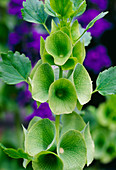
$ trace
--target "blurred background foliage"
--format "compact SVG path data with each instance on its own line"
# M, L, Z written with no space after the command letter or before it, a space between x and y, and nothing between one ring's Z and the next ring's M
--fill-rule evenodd
M32 100L31 94L28 90L27 84L21 83L15 86L9 86L0 81L0 141L7 147L12 147L14 148L23 147L23 137L21 124L27 125L30 120L35 116L39 116L42 118L48 118L54 121L54 117L47 103L42 104L38 109L37 103ZM95 87L95 81L99 72L103 70L108 67L116 65L116 61L115 52L116 47L115 43L116 37L116 0L87 0L87 11L81 16L77 18L83 28L97 15L102 11L108 10L109 14L104 18L97 21L95 25L89 30L92 36L91 44L86 48L86 58L84 64L87 69L92 77L94 89ZM86 122L90 122L91 131L95 144L95 159L90 167L85 167L85 169L92 170L116 170L116 96L109 96L106 98L97 93L92 96L92 99L83 109L85 113L83 116ZM44 36L44 40L48 35L44 28L40 25L34 24L29 23L22 20L21 12L20 11L22 7L22 2L26 0L0 0L0 53L9 51L7 50L18 51L25 54L31 61L33 67L40 58L39 52L40 48L40 36ZM7 157L0 149L0 170L23 170L22 165L22 160L20 161L14 160ZM52 18L49 16L46 22L49 29L51 28L50 22ZM26 168L31 170L31 165Z

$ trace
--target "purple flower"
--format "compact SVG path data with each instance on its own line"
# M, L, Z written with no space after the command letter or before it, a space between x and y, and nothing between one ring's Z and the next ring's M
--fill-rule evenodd
M89 29L89 32L91 32L92 36L97 37L99 37L105 30L109 29L112 25L111 23L106 20L102 18L103 19L98 20L94 25L93 27ZM98 11L94 9L90 9L86 11L83 15L78 18L79 23L85 28L90 21L94 19L98 14L99 16L99 11Z
M16 26L13 32L9 34L9 36L8 43L11 50L15 51L17 50L21 52L22 53L23 53L28 57L29 57L32 62L32 67L37 62L39 58L40 44L40 39L41 35L45 40L48 35L47 33L40 33L36 30L34 26L36 25L30 23L24 22L20 23L22 24Z
M32 98L31 92L27 90L25 90L20 92L19 93L19 94L17 98L18 102L20 106L25 106L28 102L29 104Z
M107 68L108 67L111 65L111 61L107 53L107 49L102 45L98 45L100 46L96 46L95 48L91 49L87 52L87 54L84 64L87 68L92 70L96 73L99 73L101 70L102 69L105 67Z
M45 118L49 118L51 120L55 120L54 115L53 117L52 112L50 108L48 103L42 103L39 107L38 109L36 105L36 108L32 114L26 117L26 120L29 121L35 116L41 117L42 119Z
M108 0L90 0L92 3L97 4L97 5L102 11L106 9L108 5Z
M27 1L25 0L10 0L9 4L8 5L8 10L9 14L14 15L16 15L20 18L22 18L21 12L21 8L23 8L23 4L22 6L23 1Z
M49 34L39 33L38 33L35 29L32 34L33 35L32 38L31 42L28 42L28 48L33 48L39 51L40 51L40 41L41 35L45 40L46 38L48 35Z

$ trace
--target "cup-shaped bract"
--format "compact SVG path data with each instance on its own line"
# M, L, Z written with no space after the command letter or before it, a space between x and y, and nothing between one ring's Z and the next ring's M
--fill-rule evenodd
M66 34L61 31L58 31L52 34L48 37L47 37L45 45L45 47L48 53L53 56L55 64L57 65L61 65L60 66L64 64L68 59L70 56L72 52L72 46L71 41L67 34Z
M58 157L58 155L52 152L48 151L42 151L42 152L37 155L36 154L36 159L32 162L32 166L34 170L38 170L36 169L42 170L46 169L47 170L63 170L63 164L62 160Z
M90 101L92 92L92 82L90 77L87 71L84 66L79 63L78 63L75 68L73 75L73 81L75 86L78 99L81 105L83 105Z
M86 53L85 50L84 44L82 42L78 41L73 48L73 53L72 51L73 57L75 57L77 59L77 63L83 64L83 62L85 58Z
M54 114L58 115L62 114L66 114L71 113L74 109L76 105L77 100L75 87L73 85L70 81L64 78L60 78L62 79L57 80L51 84L49 91L49 104L51 109Z
M55 127L53 123L48 119L43 119L39 121L32 126L29 130L26 136L25 141L25 149L28 154L32 156L34 156L42 151L44 151L51 148L53 145L51 144L54 144L55 131Z
M51 84L52 82L53 84L54 78L54 74L52 68L49 64L45 63L43 64L41 64L37 69L32 80L32 96L35 100L40 102L43 103L47 101L48 99L48 94L49 88Z
M75 130L71 130L67 132L60 138L60 140L58 146L58 153L59 157L63 160L64 166L64 170L82 170L85 165L86 161L86 153L87 153L86 149L86 145L84 139L82 135L79 131Z

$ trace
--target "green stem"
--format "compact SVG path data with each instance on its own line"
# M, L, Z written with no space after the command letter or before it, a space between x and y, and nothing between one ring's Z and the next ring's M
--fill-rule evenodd
M60 115L56 115L55 125L56 129L56 141L58 145L59 139L59 127L60 119Z
M59 67L59 79L62 78L63 74L63 72L61 67Z
M74 43L74 47L76 43L77 43L86 32L88 30L85 30L78 39L77 39L75 44Z
M93 94L99 91L96 89L91 93Z
M50 32L45 24L43 24L43 25L48 33L50 34Z
M20 121L21 123L20 119L20 115L18 111L16 111L15 116L15 122L16 130L17 138L18 146L21 147L21 141L20 143L21 135L21 130Z

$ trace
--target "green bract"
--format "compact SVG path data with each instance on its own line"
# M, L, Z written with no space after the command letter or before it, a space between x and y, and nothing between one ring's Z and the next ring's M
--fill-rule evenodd
M25 149L28 154L32 156L34 156L40 152L43 151L50 149L50 147L52 147L54 136L55 138L55 128L53 124L50 120L46 119L42 119L44 120L41 120L36 123L31 127L27 133L25 141Z
M58 155L52 152L48 151L44 151L40 152L38 155L37 154L35 158L37 158L32 162L32 166L34 170L38 170L36 169L42 170L46 169L47 170L63 170L63 164L62 160L58 157Z
M73 42L74 42L80 37L79 24L77 20L75 20L71 27L71 34Z
M70 16L73 12L72 6L72 2L69 0L62 0L64 1L60 0L55 1L57 0L50 0L50 5L53 10L61 17L67 18L70 17Z
M86 160L86 147L84 139L82 135L79 131L75 130L71 130L67 132L61 137L61 138L58 145L58 153L59 157L63 160L64 166L64 170L76 170L74 169L83 170L81 169L85 166Z
M25 7L21 10L22 12L23 19L29 22L44 24L46 20L48 15L45 13L44 9L44 5L42 1L34 0L26 0L26 2L23 2L23 7Z
M82 131L85 127L86 125L84 121L80 115L75 112L72 112L72 113L65 115L67 114L63 115L62 116L62 120L61 118L62 124L62 128L61 132L62 134L70 130L75 130Z
M84 136L87 149L87 166L89 166L93 160L94 158L94 144L90 133L89 124L87 124L82 133L83 133Z
M51 109L53 113L58 115L60 114L71 113L74 109L76 105L77 100L76 93L75 89L72 83L68 80L64 78L60 78L62 79L57 80L53 83L51 85L49 91L49 104Z
M74 58L75 57L77 59L77 63L83 64L83 62L85 58L85 49L84 44L79 41L78 41L73 48L73 54L72 52Z
M56 65L60 65L60 66L64 64L68 59L70 56L72 52L72 46L70 38L64 33L62 31L58 31L54 33L49 36L46 40L46 42L45 47L48 53L54 57L54 61Z
M45 48L45 42L43 38L41 36L40 43L40 52L41 58L43 63L49 63L51 65L55 65L54 62L54 58L49 54L47 52Z
M45 64L41 64L37 69L32 80L32 97L36 100L43 103L44 101L45 103L48 99L48 94L49 88L51 84L54 80L54 74L52 69L50 65L46 63Z
M79 64L77 64L73 74L73 79L77 94L77 97L81 105L83 105L87 103L91 99L92 89L92 82L90 77L88 73L84 67L83 65Z
M30 58L25 57L25 56L23 53L21 56L19 52L12 53L14 52L10 51L6 54L1 54L2 58L2 61L0 63L0 74L3 81L8 84L15 84L19 83L23 81L27 81L27 79L30 73L31 69L31 63L29 59Z

